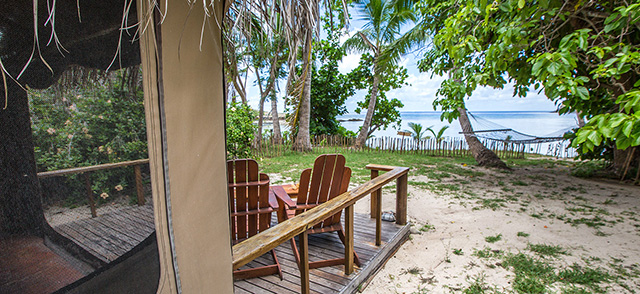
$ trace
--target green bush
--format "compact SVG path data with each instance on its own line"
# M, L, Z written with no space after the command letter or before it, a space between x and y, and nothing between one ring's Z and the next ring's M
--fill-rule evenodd
M38 171L47 171L148 158L145 117L142 91L131 91L117 83L121 79L115 78L113 84L108 81L95 82L90 86L78 87L61 91L52 90L30 91L29 95L36 163ZM111 170L91 172L92 192L104 196L97 199L103 202L110 200L109 195L135 186L132 168L120 168ZM76 205L84 202L86 195L84 184L77 176L68 176L66 181L73 191L66 201L69 205Z
M228 108L226 111L226 129L227 143L226 141L227 158L249 158L251 154L251 145L256 131L256 127L253 122L255 116L248 105L244 105L240 103L230 103Z
M584 161L577 164L571 170L571 175L578 177L584 178L588 178L604 174L604 170L609 166L604 160L594 160L592 161Z

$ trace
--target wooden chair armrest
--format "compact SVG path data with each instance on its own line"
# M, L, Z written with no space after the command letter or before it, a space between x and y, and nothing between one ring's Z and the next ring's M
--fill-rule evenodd
M268 203L269 201L269 206L275 210L279 210L279 202L276 198L275 194L274 194L271 189L269 192Z
M281 186L272 186L270 195L273 194L279 203L281 202L290 209L295 209L296 207L296 202L291 199L285 191L283 187Z

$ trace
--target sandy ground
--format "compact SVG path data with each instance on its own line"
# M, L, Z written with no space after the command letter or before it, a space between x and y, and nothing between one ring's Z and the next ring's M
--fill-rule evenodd
M419 184L437 182L425 176L409 176L408 216L413 228L411 237L387 263L365 289L363 293L440 293L463 292L475 281L482 280L483 290L511 293L515 275L511 268L502 266L500 259L475 257L474 252L487 248L500 253L523 253L539 258L527 249L528 244L558 245L567 251L566 255L543 259L560 270L575 264L604 270L613 274L624 272L613 281L600 285L608 293L629 293L640 290L640 215L640 187L607 180L589 180L570 176L567 168L559 166L551 168L537 167L517 168L508 173L476 167L463 167L481 173L469 176L453 175L437 183L461 187L441 190ZM386 190L383 194L383 210L393 210L395 206L394 191ZM563 293L566 285L558 283L549 286L552 293ZM356 211L368 212L368 202L357 203ZM484 238L500 235L500 240L491 244Z

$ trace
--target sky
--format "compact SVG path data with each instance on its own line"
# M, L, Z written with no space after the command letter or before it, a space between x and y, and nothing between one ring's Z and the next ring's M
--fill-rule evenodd
M555 111L557 106L542 93L538 95L537 91L530 91L525 98L513 97L513 89L511 85L507 85L504 89L494 89L487 87L478 87L466 101L467 110L474 111ZM399 111L435 111L432 104L435 98L436 92L443 80L439 75L431 77L431 73L418 71L417 61L421 59L421 53L413 53L404 56L400 62L408 71L409 76L406 82L410 85L387 92L387 98L398 98L405 106ZM256 76L251 72L248 79L247 92L248 102L252 108L257 109L259 101L259 91L254 82ZM357 66L360 58L360 54L347 54L339 65L340 72L346 74ZM363 100L367 90L360 90L346 101L346 106L349 114L353 114L357 102ZM350 12L353 16L349 28L349 36L354 34L362 28L363 22L359 18L356 10L351 7ZM284 108L283 101L278 99L278 111L282 112ZM267 101L265 105L265 112L270 111L270 105ZM282 80L280 89L284 90L284 84ZM342 41L346 40L345 36Z

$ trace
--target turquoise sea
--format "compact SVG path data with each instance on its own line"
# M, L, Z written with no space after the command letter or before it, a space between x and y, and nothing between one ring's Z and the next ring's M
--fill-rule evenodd
M560 116L556 113L552 112L534 111L480 111L478 112L470 112L470 119L474 130L502 129L507 128L523 133L535 136L551 136L560 135L569 129L577 127L576 115L566 115ZM433 111L418 111L414 112L406 111L401 113L402 120L400 130L409 130L408 123L412 122L421 124L424 128L432 126L434 130L438 131L443 126L448 125L451 127L445 131L444 135L450 137L462 137L459 123L456 119L450 123L440 120L441 112ZM364 118L364 114L349 114L339 117L341 123L346 129L357 132ZM397 130L391 127L386 130L379 130L374 133L374 137L397 136ZM347 121L351 119L359 119L359 121Z

